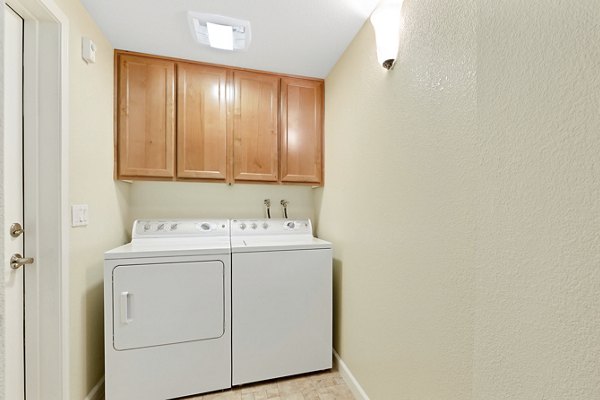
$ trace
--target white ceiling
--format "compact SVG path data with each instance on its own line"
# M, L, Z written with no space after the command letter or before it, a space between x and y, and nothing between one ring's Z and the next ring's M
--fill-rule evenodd
M380 0L81 0L115 48L233 66L298 75L325 78ZM196 43L191 34L187 19L187 11L217 14L250 21L252 33L250 48L245 52L230 52L209 48Z

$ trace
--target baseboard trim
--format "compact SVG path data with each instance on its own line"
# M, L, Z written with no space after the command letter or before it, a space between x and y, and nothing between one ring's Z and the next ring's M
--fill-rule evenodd
M333 354L339 370L340 376L342 377L357 400L369 400L368 396L362 387L352 373L348 367L341 358L337 352L333 349Z
M91 390L85 398L84 400L104 400L105 390L104 382L105 380L104 375L99 381Z

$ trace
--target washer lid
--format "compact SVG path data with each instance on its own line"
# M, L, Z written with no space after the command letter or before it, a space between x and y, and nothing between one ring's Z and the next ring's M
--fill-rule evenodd
M231 220L231 243L232 253L264 252L275 251L317 249L331 249L332 243L313 237L311 220L307 219L292 220L286 219L249 219L245 220Z
M257 237L255 236L247 236L232 238L231 249L232 253L266 252L275 251L303 250L326 249L332 249L332 243L313 237L302 237L268 236Z

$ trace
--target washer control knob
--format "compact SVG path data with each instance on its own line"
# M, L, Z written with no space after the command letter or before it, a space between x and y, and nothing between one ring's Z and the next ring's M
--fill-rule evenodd
M246 225L245 223L241 223L240 226L239 226L241 230L245 230L247 226Z
M159 224L157 227L157 231L159 231L164 230L165 224L163 223Z
M211 230L210 229L210 224L205 222L200 225L200 228L205 231Z
M294 221L290 221L286 223L286 226L290 229L294 229L295 227L295 223Z
M266 222L265 221L262 225L263 229L267 229L269 226L270 225Z
M252 223L251 226L252 229L257 229L258 226L257 223Z
M178 226L178 224L176 223L172 223L170 229L172 230L176 230Z
M151 225L149 223L145 223L143 227L144 231L147 231L151 229Z

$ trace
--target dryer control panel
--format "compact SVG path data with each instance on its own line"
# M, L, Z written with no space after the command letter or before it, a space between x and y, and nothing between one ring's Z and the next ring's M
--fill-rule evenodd
M283 219L245 219L241 220L231 220L231 232L232 236L244 236L267 235L293 235L295 234L312 235L312 225L310 219L297 220Z
M135 220L132 232L132 239L180 237L196 237L225 236L229 235L229 220L205 219L201 220L191 219L175 219L171 220Z

